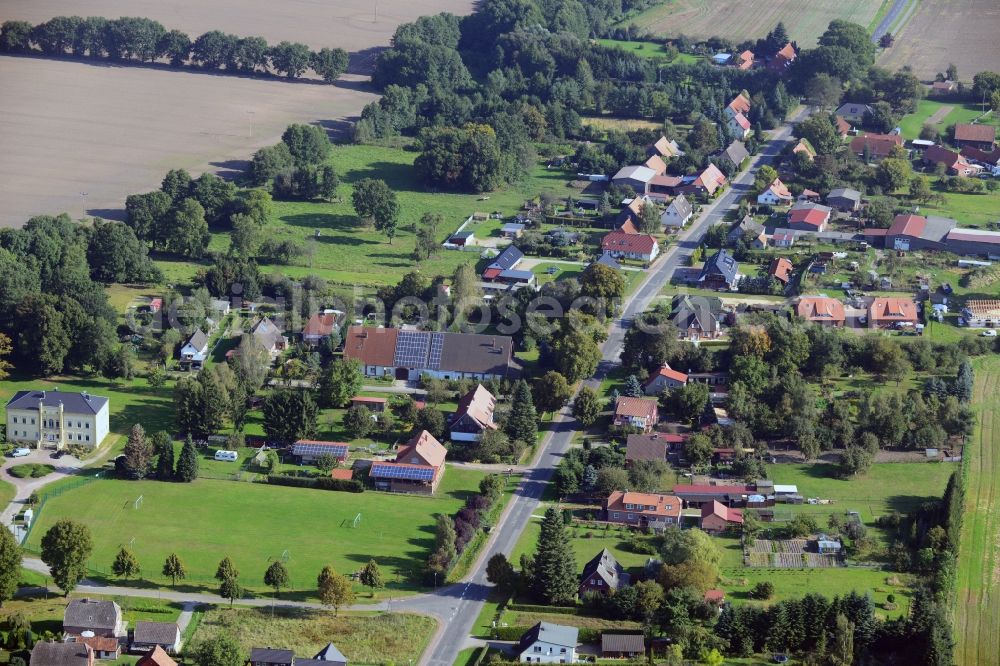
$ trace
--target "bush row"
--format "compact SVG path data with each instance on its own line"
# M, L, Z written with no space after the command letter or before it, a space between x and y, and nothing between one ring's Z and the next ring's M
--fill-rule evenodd
M60 16L34 26L25 21L5 21L0 28L0 52L15 53L41 53L52 57L105 58L116 61L152 62L165 59L174 67L190 66L241 74L275 72L291 79L301 77L310 68L327 83L333 83L348 67L348 53L340 48L324 48L315 52L303 44L284 41L271 46L261 37L241 37L215 30L204 33L192 41L186 34L178 30L168 30L156 20L139 17L125 17L110 19L99 17Z
M327 477L315 477L311 478L288 475L276 475L272 474L267 477L266 483L273 485L308 488L333 491L360 493L364 491L364 485L356 480L335 479Z

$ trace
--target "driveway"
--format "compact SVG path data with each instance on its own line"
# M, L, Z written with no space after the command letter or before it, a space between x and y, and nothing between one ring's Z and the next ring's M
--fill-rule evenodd
M58 480L72 475L86 464L68 454L57 460L50 457L52 450L33 450L29 456L18 458L3 457L3 466L0 471L3 481L9 483L15 487L15 493L14 500L0 512L0 525L10 525L22 506L32 493ZM10 467L28 463L48 464L55 467L55 471L41 478L17 478L7 473Z

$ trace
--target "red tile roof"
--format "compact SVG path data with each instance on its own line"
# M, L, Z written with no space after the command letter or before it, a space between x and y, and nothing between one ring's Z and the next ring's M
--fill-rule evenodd
M620 416L640 418L653 418L657 408L657 401L654 399L649 399L621 396L616 400L615 411L615 415Z
M786 60L791 61L796 58L796 53L794 48L790 42L789 42L776 53L776 56L780 56Z
M351 480L353 477L353 470L345 468L336 468L331 470L331 478L341 480Z
M787 259L783 257L779 257L772 260L767 273L782 283L787 283L790 278L790 274L793 268L792 263Z
M924 161L928 162L944 164L949 169L955 168L963 159L961 155L939 145L934 145L924 151L923 156Z
M504 271L499 268L486 268L483 273L482 276L484 280L491 280L496 278Z
M388 400L385 398L377 397L359 396L355 396L351 398L351 403L356 403L381 404L385 404Z
M623 491L615 491L606 499L606 506L608 510L616 511L632 511L649 516L679 518L681 511L682 501L677 496ZM625 509L626 504L632 505L634 509Z
M161 646L157 645L136 662L136 666L177 666L177 664L167 653Z
M653 382L656 378L661 376L681 382L687 383L687 374L673 369L666 365L665 365L658 370L650 375L645 384L647 385Z
M348 331L347 337L344 347L344 357L357 359L364 365L390 367L394 365L394 358L398 329L392 328L375 328L359 326L352 326Z
M672 492L677 495L710 494L717 494L721 495L725 494L734 495L749 494L755 492L755 487L747 485L719 485L697 484L679 485L674 487Z
M631 218L629 218L619 227L619 231L625 234L632 235L636 235L641 234L637 228Z
M869 322L886 322L907 321L916 322L917 318L916 304L910 298L883 297L875 299L869 307Z
M658 155L653 155L648 158L643 165L653 170L658 175L663 174L666 170L666 165L662 158Z
M895 216L893 222L888 231L887 235L903 235L919 237L926 227L927 221L925 217L911 214L901 214Z
M742 511L730 508L714 500L703 505L701 509L701 515L702 519L713 515L721 518L727 522L742 524L743 520Z
M796 312L799 317L816 322L843 322L846 318L844 306L839 300L827 297L818 296L816 297L802 297L796 307Z
M725 599L725 592L720 589L712 589L706 591L704 595L704 601L711 603L722 603Z
M841 136L845 136L851 129L851 124L842 116L835 116L835 124L837 131Z
M861 156L867 150L872 157L877 158L883 158L889 155L894 147L903 145L903 140L901 136L897 135L869 134L864 134L851 140L850 147L851 151Z
M750 130L751 124L744 114L738 113L732 118L741 128L745 130Z
M818 228L824 224L829 220L829 213L821 208L808 208L792 209L789 214L788 219L789 223L799 223L811 225Z
M424 465L439 467L443 465L448 451L429 431L423 430L412 438L405 446L398 450L396 460L397 464L405 463L415 455L421 459ZM421 465L421 463L414 463L409 464Z
M954 136L956 141L961 141L984 142L993 143L996 138L996 128L990 125L974 124L968 124L962 123L955 125Z
M336 318L334 314L329 314L317 313L310 318L303 330L303 335L316 336L330 336L336 325Z
M713 164L709 164L701 173L695 181L695 185L700 185L705 188L709 194L713 194L717 188L726 182L724 174Z
M741 92L729 103L728 108L739 114L744 114L749 113L751 107L750 102ZM749 53L748 51L743 53Z
M627 252L645 255L651 254L657 242L653 236L647 234L629 233L622 231L613 231L604 236L602 240L602 250L609 250L619 252Z
M770 185L768 189L778 197L781 198L792 198L792 195L785 184L778 178L776 178Z

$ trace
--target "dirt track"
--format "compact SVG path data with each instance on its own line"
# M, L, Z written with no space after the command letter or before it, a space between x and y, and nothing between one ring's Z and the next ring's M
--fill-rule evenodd
M31 215L67 213L80 218L86 206L88 215L120 216L126 194L154 189L169 168L187 168L196 173L209 169L223 172L247 159L257 148L274 143L290 122L319 122L333 130L357 116L363 106L377 97L364 86L365 77L348 73L337 86L228 76L186 71L0 55L0 226L21 226ZM377 47L386 46L397 24L440 11L471 12L471 0L374 1L362 0L211 0L88 0L87 4L65 0L3 0L0 20L23 19L38 23L56 15L144 16L160 20L166 27L186 30L193 36L215 28L239 35L261 35L273 43L286 39L307 43L312 47L339 46L353 52L353 69Z

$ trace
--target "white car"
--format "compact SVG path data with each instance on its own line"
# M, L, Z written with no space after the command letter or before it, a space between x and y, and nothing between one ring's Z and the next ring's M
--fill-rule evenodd
M13 450L10 456L16 458L21 457L25 457L31 454L31 449L20 447Z
M981 334L981 336L986 337L997 337L998 333L997 330L993 329L987 329L989 330L984 330Z

